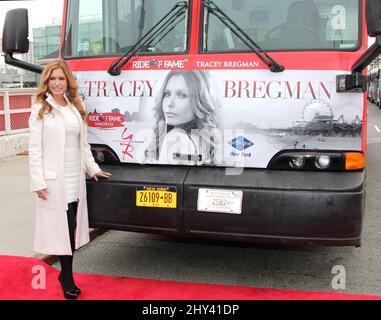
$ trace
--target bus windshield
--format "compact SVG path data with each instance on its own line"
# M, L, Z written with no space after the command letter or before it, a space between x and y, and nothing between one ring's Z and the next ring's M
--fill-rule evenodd
M69 1L63 54L65 57L92 56L102 56L119 55L128 52L142 36L158 22L179 0L75 0ZM152 53L157 52L169 53L176 52L180 53L187 51L187 16L182 20L175 24L173 28L151 43L140 49L140 52Z
M302 1L288 0L255 0L251 1L239 0L213 0L213 2L223 10L229 13L229 17L259 45L265 50L310 50L314 49L321 50L354 50L359 45L359 25L360 13L358 0L306 0ZM203 52L249 51L248 47L208 10L208 6L204 6L204 29Z

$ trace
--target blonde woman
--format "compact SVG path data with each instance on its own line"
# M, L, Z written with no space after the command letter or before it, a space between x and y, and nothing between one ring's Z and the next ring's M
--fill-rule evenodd
M213 130L217 128L217 112L220 107L220 102L217 94L213 89L208 71L204 70L172 70L166 76L156 99L154 111L155 119L155 134L156 140L151 144L146 152L147 157L151 159L155 157L161 163L192 165L197 164L214 164L214 149L217 142Z
M29 162L31 185L31 190L37 194L34 248L36 252L59 256L61 271L58 279L61 285L66 299L76 299L81 291L75 284L72 272L73 255L75 250L89 242L89 234L86 192L85 172L97 182L99 177L108 178L112 175L101 170L94 160L87 139L86 115L83 103L77 95L77 85L74 77L68 65L63 61L54 61L47 65L43 71L35 102L32 106L29 121L30 134L29 141Z

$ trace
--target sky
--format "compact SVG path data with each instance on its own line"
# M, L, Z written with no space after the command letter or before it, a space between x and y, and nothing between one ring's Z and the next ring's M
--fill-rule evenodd
M1 38L5 16L7 11L11 9L18 8L28 8L29 24L29 35L32 36L32 28L50 24L54 21L61 21L63 13L63 0L40 0L18 1L8 1L0 0L0 38Z

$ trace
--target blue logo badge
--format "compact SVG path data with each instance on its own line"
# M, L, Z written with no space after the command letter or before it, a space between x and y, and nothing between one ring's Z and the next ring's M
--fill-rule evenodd
M235 138L229 143L229 144L236 149L240 151L242 151L252 146L254 143L242 136L240 136Z

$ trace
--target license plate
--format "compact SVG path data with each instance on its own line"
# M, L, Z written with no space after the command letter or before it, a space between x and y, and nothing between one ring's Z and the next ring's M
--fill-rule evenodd
M143 207L166 208L177 208L177 192L176 187L157 187L141 186L136 187L136 206Z
M239 190L208 189L200 188L198 192L197 211L213 212L217 212L235 214L241 214L242 210L242 204L243 192Z

